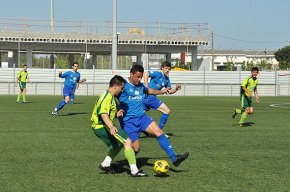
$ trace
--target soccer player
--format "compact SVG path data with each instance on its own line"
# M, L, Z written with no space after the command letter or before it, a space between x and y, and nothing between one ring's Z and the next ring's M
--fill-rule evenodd
M73 91L71 95L70 102L70 104L74 104L73 103L75 99L75 92L77 88L78 90L80 83L81 82L78 83L74 86ZM85 78L83 82L87 81L86 80Z
M64 73L60 72L59 73L59 77L61 78L65 78L63 90L63 94L64 100L61 101L58 105L52 112L53 117L58 115L58 111L62 109L70 100L70 98L77 83L81 83L86 81L86 79L81 79L80 81L80 74L81 73L77 72L79 64L76 62L75 61L72 65L72 71L68 71Z
M26 88L26 82L28 82L33 83L30 80L29 76L28 75L27 69L27 65L24 65L22 70L19 72L18 73L16 79L16 87L18 83L19 85L20 91L18 95L16 103L20 103L21 96L22 94L23 99L23 103L27 103L26 98L27 89Z
M175 89L172 89L171 84L169 77L169 73L172 67L170 62L166 61L161 64L161 71L148 71L144 73L144 82L145 86L156 90L163 90L161 89L166 88L168 89L167 93L172 94L176 93L177 91L181 89L181 85L177 84ZM146 111L150 110L150 108L160 111L162 114L159 122L159 126L162 130L165 125L168 119L170 112L170 111L169 107L154 95L147 95L143 101L145 108ZM169 138L169 136L165 134L166 137ZM148 81L149 79L150 77L150 82Z
M137 167L136 163L136 159L134 151L132 147L132 141L128 138L126 134L122 129L118 129L113 123L115 116L118 117L123 116L123 110L117 111L117 102L115 97L121 93L127 80L120 76L116 75L110 80L109 88L102 94L101 94L94 107L91 119L92 123L92 127L96 136L100 138L109 148L108 154L100 165L99 168L109 174L114 174L115 172L110 165L112 161L120 151L124 144L124 154L127 159L130 166L131 172L131 176L136 177L143 177L148 175L142 173Z
M241 114L241 117L239 122L239 126L241 127L245 126L244 123L247 116L253 114L254 110L253 106L252 105L252 95L254 92L256 101L259 103L260 99L258 95L257 87L258 83L257 74L258 76L259 70L257 67L253 67L251 70L251 76L247 78L242 82L240 96L241 104L241 108L235 108L232 115L232 119L233 117L234 119L237 114Z
M165 89L161 90L156 90L146 87L140 82L143 76L144 68L140 65L134 65L130 71L130 76L127 81L125 85L124 89L120 96L120 107L124 110L124 114L120 121L122 129L126 132L128 136L131 140L133 144L133 148L136 153L138 153L140 149L139 144L139 137L141 131L145 131L157 137L158 142L160 146L167 154L171 159L174 166L177 166L188 157L189 153L186 153L182 155L176 155L171 144L165 136L162 130L158 126L154 120L150 117L145 114L144 109L143 100L146 94L163 94L169 90Z

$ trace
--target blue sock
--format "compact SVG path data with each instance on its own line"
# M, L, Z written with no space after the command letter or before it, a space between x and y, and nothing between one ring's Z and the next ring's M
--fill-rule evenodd
M56 107L58 111L62 109L67 103L64 99L63 101L61 101L57 107Z
M174 151L173 148L168 140L163 133L162 135L161 135L158 137L157 138L158 141L160 146L161 146L161 147L167 154L171 159L172 163L173 162L176 160L176 156Z
M161 118L160 119L159 126L162 130L165 125L169 116L169 114L162 114Z
M75 95L76 94L72 94L71 97L71 101L74 101Z

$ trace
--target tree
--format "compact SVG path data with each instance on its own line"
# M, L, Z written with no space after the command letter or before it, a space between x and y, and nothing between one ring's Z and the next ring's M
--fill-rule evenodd
M282 69L287 69L290 65L290 46L286 46L286 47L280 49L274 53L275 57L275 58L279 63L279 68Z

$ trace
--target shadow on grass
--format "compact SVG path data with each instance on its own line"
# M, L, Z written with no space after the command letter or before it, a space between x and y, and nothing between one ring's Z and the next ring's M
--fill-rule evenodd
M141 133L139 138L143 139L144 138L157 138L155 136L151 135L150 134L146 135L143 133ZM170 137L175 136L177 135L175 135L173 134L175 133L164 133ZM178 137L179 136L177 136L177 137Z
M75 115L88 114L88 112L78 112L74 113L70 113L58 115L59 116L70 116Z
M244 127L242 128L247 127L249 127L255 125L255 123L253 122L246 122L241 125L243 126L241 126L238 124L233 124L233 126Z

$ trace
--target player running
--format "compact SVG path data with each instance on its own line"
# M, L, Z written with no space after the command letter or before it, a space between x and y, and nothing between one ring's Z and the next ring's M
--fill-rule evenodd
M177 91L181 89L181 85L177 84L175 89L172 89L171 84L169 77L169 73L172 67L171 63L167 61L166 61L161 64L161 72L159 71L148 71L144 73L144 83L146 87L151 88L157 90L161 90L165 88L169 89L168 90L167 93L172 94L176 93ZM159 123L159 128L163 129L168 119L170 112L170 111L169 107L158 98L154 95L147 95L144 99L143 101L145 108L144 108L147 112L151 108L155 110L157 110L162 113ZM169 136L165 134L166 137L169 138ZM148 81L149 79L150 77L150 82Z
M77 83L81 83L86 81L86 79L84 79L80 80L80 74L81 73L77 72L79 64L76 62L75 61L72 65L72 71L68 71L64 73L60 72L59 73L59 77L61 78L65 78L63 90L63 94L64 100L59 103L57 107L52 111L52 115L55 116L57 116L58 115L58 111L62 109L70 100L71 95L73 94L73 90L75 87Z
M123 116L123 110L117 111L116 96L120 94L122 91L127 80L120 76L116 75L110 80L109 88L102 94L101 94L94 107L91 119L92 123L92 127L96 136L100 138L109 148L108 154L105 158L99 167L102 170L109 174L114 174L115 170L111 166L112 161L117 155L120 151L124 144L124 154L127 159L130 166L131 172L131 176L136 177L143 177L147 175L141 172L137 167L136 163L136 159L134 151L132 147L132 142L125 133L122 129L118 129L113 123L115 117L119 117Z
M247 78L242 82L240 96L241 104L241 108L235 108L233 112L232 117L233 119L238 114L242 114L242 115L239 122L239 126L241 127L245 126L244 123L247 116L253 114L254 110L253 106L252 105L252 95L254 92L256 101L259 103L260 99L258 95L257 87L258 83L257 74L258 76L259 70L257 67L253 67L251 70L251 76Z
M171 144L165 136L162 130L158 126L154 120L150 117L145 114L144 109L143 100L146 94L163 94L169 90L165 89L161 90L156 90L146 87L140 82L143 76L144 68L140 65L134 65L130 71L130 76L128 79L124 89L120 96L120 106L124 111L124 116L120 119L121 126L133 143L133 148L136 153L140 151L139 140L140 132L145 131L157 137L158 142L160 146L167 154L171 159L174 166L177 166L188 157L189 153L186 153L182 155L176 155Z
M16 79L16 87L18 83L19 85L20 91L18 95L16 103L20 103L21 96L22 94L23 99L23 103L27 103L26 98L27 89L26 88L26 83L28 82L33 83L30 80L29 76L28 75L27 69L27 65L24 65L22 70L19 72L18 73Z

